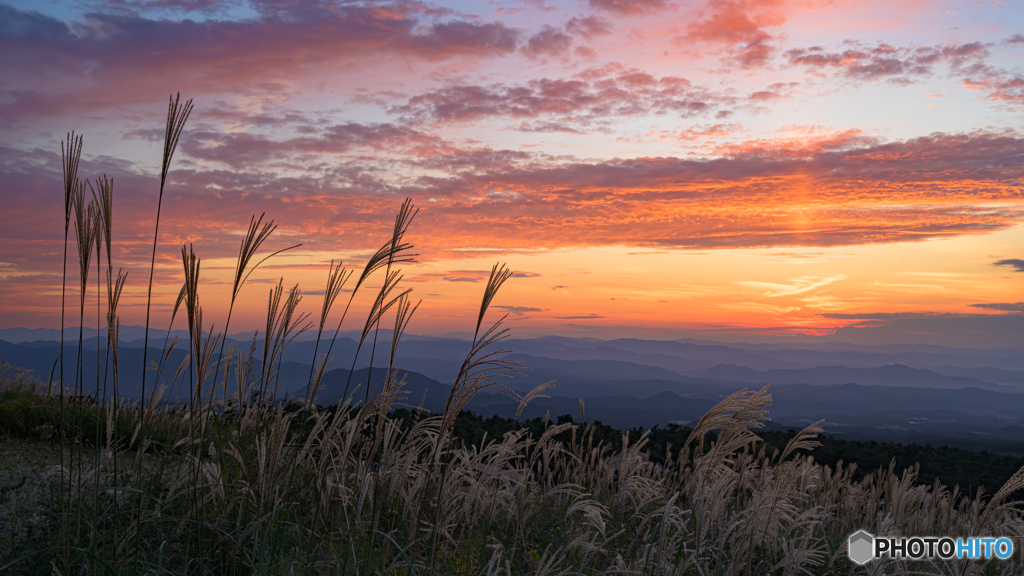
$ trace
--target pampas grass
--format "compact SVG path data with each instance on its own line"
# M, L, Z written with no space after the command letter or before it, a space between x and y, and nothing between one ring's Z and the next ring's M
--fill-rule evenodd
M407 410L402 369L395 365L395 352L419 304L403 287L400 266L414 258L406 236L416 211L410 200L402 203L390 238L374 253L358 276L325 355L318 348L334 304L353 272L331 261L304 396L282 401L280 361L295 336L312 327L297 284L286 292L283 278L270 290L265 328L244 350L234 350L203 320L201 260L191 246L181 248L184 283L170 322L183 304L189 328L189 355L172 377L163 371L172 344L152 367L157 385L134 404L119 398L117 305L127 276L111 264L112 183L99 179L95 201L87 205L76 172L82 139L69 135L65 163L66 234L74 221L79 258L81 327L93 244L101 234L107 249L107 329L112 391L87 404L81 390L82 332L74 396L66 397L63 371L57 399L41 384L0 364L0 397L16 399L3 407L32 407L57 424L60 446L55 466L17 486L0 485L3 495L21 495L37 504L32 521L12 513L10 538L0 552L0 572L32 574L260 574L501 575L610 574L717 575L878 574L1021 574L1019 554L1007 561L875 561L861 568L846 559L846 538L860 528L879 535L1024 537L1024 511L1013 495L1024 488L1024 469L992 496L966 495L940 484L919 485L916 470L879 470L855 482L855 465L822 466L812 458L821 430L816 423L795 435L781 452L767 453L757 434L767 420L772 397L768 389L739 391L724 398L699 421L680 450L667 449L663 465L650 461L647 435L610 444L598 441L580 402L582 424L541 422L515 426L503 436L466 444L456 432L458 419L477 392L487 389L509 395L523 407L552 387L550 381L521 397L503 381L526 367L506 357L504 317L487 324L488 309L512 271L496 263L485 285L469 348L440 415ZM368 372L362 402L352 402L347 384L339 406L319 407L315 399L336 338L358 292L378 271L383 274L361 326L357 354L382 321L394 321L390 353L381 377ZM258 249L271 238L275 225L253 216L239 251L225 327ZM169 110L160 185L161 197L173 153L192 105L173 99ZM164 393L180 381L190 384L186 404L162 399ZM147 300L151 299L158 221L156 225Z

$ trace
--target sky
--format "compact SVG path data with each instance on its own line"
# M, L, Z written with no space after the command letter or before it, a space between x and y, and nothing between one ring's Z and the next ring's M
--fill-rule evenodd
M420 209L406 238L416 246L417 262L403 266L401 284L423 301L408 328L417 335L472 331L488 271L499 261L516 271L492 305L518 336L548 335L768 341L840 340L865 344L919 343L988 347L1012 345L1024 332L1024 7L1011 0L501 0L482 2L344 2L313 0L17 0L0 6L0 327L59 327L64 202L60 143L71 129L84 136L81 178L114 178L113 261L130 274L118 311L123 325L143 324L168 95L195 102L173 162L161 210L155 286L154 324L165 325L183 280L181 245L190 243L202 260L200 293L207 323L223 324L240 237L254 214L278 225L260 254L302 244L259 267L239 296L230 332L264 326L269 289L279 282L302 287L302 310L318 315L331 260L358 269L387 238L405 197ZM354 319L373 297L369 290L356 299ZM77 310L79 291L73 279L66 302ZM69 274L77 275L75 244L69 243ZM96 271L92 271L89 301L95 308Z

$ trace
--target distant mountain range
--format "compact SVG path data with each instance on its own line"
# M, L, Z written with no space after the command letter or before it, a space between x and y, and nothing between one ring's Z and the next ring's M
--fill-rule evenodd
M692 422L730 392L771 384L773 427L800 427L822 418L827 432L840 436L886 440L943 442L1024 454L1024 349L985 350L948 348L921 345L881 347L834 343L789 346L627 339L604 341L588 338L545 337L504 340L507 358L521 361L528 369L504 382L521 394L544 382L557 381L548 398L538 398L524 411L524 418L571 413L579 420L579 399L585 402L586 418L625 428ZM407 403L440 411L471 342L463 338L405 335L396 354L396 365L406 370ZM60 353L57 329L0 329L0 358L47 381ZM332 347L332 359L317 398L322 405L338 403L354 366L349 393L359 402L364 398L370 363L370 347L365 345L354 363L357 333L343 332ZM315 335L305 334L286 349L276 384L280 397L304 395L314 354ZM120 345L121 396L138 398L142 382L142 327L123 327ZM150 330L150 361L163 359L164 341L181 340L163 363L163 373L170 382L186 356L185 331ZM84 333L84 389L93 391L106 363L96 347L105 347L104 334L91 330ZM517 404L502 394L481 393L469 408L485 415L513 416ZM384 376L381 366L389 356L391 331L380 330L375 351L373 382ZM65 370L69 372L78 355L78 328L65 330ZM167 389L165 398L188 398L190 386L183 376ZM228 345L248 352L254 335L242 333L230 338ZM158 374L150 369L146 388L152 390ZM321 342L317 353L324 354L330 342ZM236 389L232 374L227 381L229 390Z

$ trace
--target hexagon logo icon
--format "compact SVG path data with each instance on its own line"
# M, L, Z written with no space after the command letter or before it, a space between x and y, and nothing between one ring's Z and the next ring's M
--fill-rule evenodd
M862 565L873 559L873 536L863 530L859 530L850 536L848 542L848 554L850 559L857 564Z

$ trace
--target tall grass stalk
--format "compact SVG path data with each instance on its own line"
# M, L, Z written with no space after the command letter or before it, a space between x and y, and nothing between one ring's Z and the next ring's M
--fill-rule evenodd
M148 341L152 300L152 290L155 267L155 258L159 234L160 217L162 206L162 200L173 156L185 124L192 111L193 106L191 98L184 103L180 103L180 93L169 99L168 110L166 122L157 209L154 224L154 233L147 293L146 316L144 334L141 391L141 397L144 404L146 397L146 376L148 357ZM141 522L143 499L140 497L137 519ZM138 543L136 540L135 555L135 564L138 564ZM137 475L141 477L141 457L138 461ZM140 534L140 525L136 524L136 535Z
M385 277L384 282L375 299L368 314L354 354L343 397L347 397L348 389L355 371L356 362L360 351L370 333L389 309L410 293L412 289L407 289L395 297L391 297L391 293L395 290L402 277L399 271L389 272ZM365 391L364 406L368 400L369 389L371 384L368 378Z
M230 302L224 330L224 339L222 343L214 373L213 379L215 383L219 374L221 360L223 359L224 348L229 332L229 328L236 299L243 284L254 271L266 260L283 252L300 247L301 244L288 247L272 253L255 264L252 268L247 268L255 253L277 228L273 220L263 224L265 213L260 215L258 220L255 216L251 218L248 229L240 245L233 282Z
M389 252L388 261L385 271L385 278L389 276L394 260L396 247L401 241L419 210L418 208L414 209L411 200L407 198L400 208L395 220L392 237L391 248ZM380 321L379 316L374 325L374 334L370 356L370 361L367 378L366 397L363 401L365 406L369 400L370 387L373 381L372 375ZM413 254L409 254L404 261L413 262ZM398 297L402 299L408 292Z
M337 298L352 275L353 271L347 269L343 266L343 262L339 260L336 267L332 258L328 271L328 278L326 283L318 326L317 336L314 347L310 372L304 397L304 405L309 406L315 396L317 387L326 367L326 356L322 362L318 356L319 346L324 328L331 310ZM317 377L314 383L315 373Z
M93 190L94 197L97 205L100 224L100 229L97 238L97 252L100 253L100 244L105 244L107 259L107 287L108 299L107 326L108 330L104 350L103 383L103 396L99 403L105 403L107 394L106 390L111 346L110 339L110 317L114 312L110 309L111 283L113 276L112 247L113 195L113 180L104 176L96 179L96 186ZM98 334L100 330L99 314L102 296L97 294L97 311L98 315L97 326ZM98 268L98 289L101 273ZM99 257L96 263L99 267ZM98 351L100 346L98 341Z
M103 391L101 397L97 391L99 405L107 410L108 414L106 421L106 451L101 451L100 427L96 426L96 440L94 446L96 453L95 470L100 470L102 457L109 454L112 462L112 473L116 485L119 471L119 450L113 444L114 432L119 422L119 401L118 349L119 323L117 309L122 291L128 274L119 268L115 277L113 268L112 251L113 207L113 180L104 176L96 179L95 196L100 224L99 234L97 236L97 252L101 239L106 248L107 261L106 282L107 291L106 338L104 350L103 375ZM94 490L94 508L98 513L100 486L100 474L96 473ZM108 394L108 378L112 387L112 394ZM118 529L114 525L114 539L116 542ZM96 262L99 268L99 256ZM98 288L100 280L98 271ZM98 352L100 347L97 341Z
M148 340L152 299L152 288L155 269L155 258L159 235L160 218L162 207L162 200L172 160L185 124L192 111L193 106L191 98L184 103L180 103L180 94L169 99L168 111L166 123L156 217L154 221L154 235L149 279L147 287L147 299L144 338L141 394L142 398L146 399L146 376L148 357Z
M65 362L65 351L64 338L67 274L67 248L72 212L76 203L76 197L83 193L77 173L83 146L83 139L81 135L76 136L72 130L61 144L64 191L64 212L65 218L62 267L60 356L60 386L59 390L60 414L60 421L63 426L66 383L64 366ZM65 435L62 427L59 431L60 450L58 455L60 468L64 470L64 449ZM60 474L60 490L63 498L65 492L65 474ZM62 527L70 526L66 514L62 522ZM66 539L67 533L61 536Z
M258 385L260 398L266 398L272 381L276 380L280 370L275 368L283 355L284 350L293 339L311 327L311 323L305 323L309 316L308 312L296 315L296 311L302 298L300 289L297 284L291 288L283 306L281 300L283 293L283 277L276 286L270 290L260 379ZM276 388L273 394L272 398L276 397Z
M191 244L187 248L183 246L181 251L184 270L186 294L185 302L191 348L192 366L190 373L195 375L195 385L190 391L190 438L189 443L191 450L193 504L193 513L195 522L200 574L204 573L204 567L202 517L200 490L200 479L203 463L203 454L209 417L212 413L212 397L210 409L204 413L202 404L204 385L210 375L209 371L214 360L213 355L222 339L220 334L215 335L212 324L204 343L203 332L203 313L199 301L198 287L201 264L200 260L195 254ZM211 386L210 395L215 395Z
M448 435L454 425L456 418L475 395L483 389L495 390L519 401L522 397L496 379L500 377L510 377L507 371L517 372L523 366L521 362L500 357L510 351L503 349L487 351L492 346L507 337L508 329L500 327L507 314L495 322L481 335L480 331L487 311L493 299L503 284L512 276L512 272L503 264L496 263L492 268L484 291L469 353L465 357L447 398L432 459L436 467L442 455L441 449L449 447ZM432 571L435 563L435 548L438 544L439 528L444 520L443 516L444 506L443 499L451 462L450 457L439 463L441 470L434 520L430 539L431 543L430 566Z
M112 187L105 177L97 179L97 186L93 187L87 180L92 196L92 203L95 207L95 230L94 237L96 257L96 329L97 334L95 391L94 402L103 407L103 398L101 394L101 377L106 379L106 371L100 358L101 350L106 351L109 347L109 333L107 337L107 346L103 347L101 318L102 306L102 250L105 239L109 245L110 231L110 210L112 203ZM94 453L94 470L99 471L101 462L101 450L102 434L100 426L95 426L93 439ZM98 517L100 474L96 473L94 477L93 496L93 517ZM90 530L90 549L95 545L95 534ZM96 571L96 564L94 560L92 570ZM110 266L110 260L108 256L108 269Z
M356 282L333 335L326 355L329 359L343 323L354 299L360 288L374 273L382 268L386 268L388 273L382 286L382 290L389 284L387 279L390 275L390 267L395 264L413 262L416 255L409 252L414 246L404 241L404 236L412 219L418 211L412 211L411 199L406 199L403 204L396 219L396 223L391 238L374 253L368 260ZM348 397L347 391L351 382L351 372L343 396L343 400Z
M98 209L94 200L85 204L84 188L79 185L79 192L74 198L76 244L78 256L80 288L79 311L79 330L76 369L74 405L75 406L74 427L75 440L71 445L72 449L70 455L74 471L75 447L77 443L77 476L74 489L76 497L74 504L75 515L74 526L74 533L70 541L76 545L81 546L83 484L84 424L85 415L84 410L85 395L84 391L85 365L83 342L84 338L84 315L86 304L89 274L93 247L98 230Z

